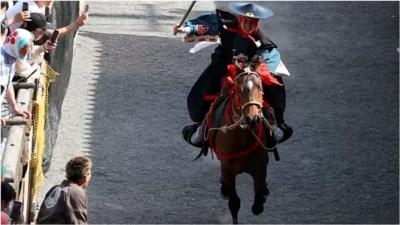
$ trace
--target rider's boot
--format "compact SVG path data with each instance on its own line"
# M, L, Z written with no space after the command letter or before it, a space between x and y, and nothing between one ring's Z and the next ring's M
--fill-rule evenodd
M275 113L272 107L268 107L270 108L264 110L264 112L265 116L269 122L271 126L272 133L275 140L279 143L281 143L287 140L292 136L293 132L293 128L283 122L281 124L277 124L276 118L275 117Z
M279 143L281 143L287 140L292 136L293 132L293 131L292 127L284 123L282 123L278 125L281 130L283 130L284 135L283 136L279 141Z
M272 135L275 141L278 142L284 137L284 133L282 129L278 126L275 116L275 113L272 107L268 107L270 108L264 109L264 115L265 117L268 121L270 125L270 130L271 128Z
M182 134L185 141L195 147L201 148L203 146L204 140L204 128L202 124L196 123L196 124L185 126L182 131Z

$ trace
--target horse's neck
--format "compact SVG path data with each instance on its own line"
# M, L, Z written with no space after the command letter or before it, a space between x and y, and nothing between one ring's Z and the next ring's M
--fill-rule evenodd
M228 98L223 110L222 117L218 123L217 127L221 128L225 126L229 127L226 133L221 130L218 130L210 134L211 139L215 144L216 148L222 151L239 150L243 150L249 148L254 142L254 137L249 129L244 129L240 127L240 121L242 114L239 104L235 98L236 98L234 93L226 93Z

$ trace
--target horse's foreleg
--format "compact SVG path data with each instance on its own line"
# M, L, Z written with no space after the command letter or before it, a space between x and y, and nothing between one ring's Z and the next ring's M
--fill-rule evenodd
M225 198L223 199L227 200L229 196L228 193L226 185L224 182L222 175L220 178L220 191L222 198Z
M265 161L261 162L260 163L259 167L255 170L253 172L252 177L253 175L254 185L254 189L255 195L254 202L252 208L252 210L253 214L258 215L263 212L264 208L264 204L266 199L265 197L269 191L268 190L266 182L266 168L268 160L267 158Z
M266 164L263 164L264 169L265 173L263 176L264 176L263 180L265 181L264 191L263 191L264 196L268 196L270 193L268 186L267 179L267 169L269 161L268 153L267 152L267 157L265 163Z
M234 176L231 182L227 184L229 186L228 190L229 200L229 208L231 212L233 225L238 223L238 212L240 208L240 199L238 195L237 194L235 184L235 178Z
M254 215L258 215L263 212L264 208L265 198L265 194L264 196L266 186L265 185L265 181L261 183L259 179L254 179L255 195L254 202L252 207L252 211Z
M229 204L228 202L229 207L232 217L232 223L237 225L238 221L238 212L240 208L240 199L238 195L237 194L235 184L235 179L236 175L226 171L225 172L223 168L222 170L221 189L222 194L227 194L229 199Z

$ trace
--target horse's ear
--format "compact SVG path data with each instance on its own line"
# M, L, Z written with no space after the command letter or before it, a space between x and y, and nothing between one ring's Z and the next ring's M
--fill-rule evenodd
M227 69L229 73L232 78L236 78L235 77L237 73L237 70L234 64L228 64L227 67Z

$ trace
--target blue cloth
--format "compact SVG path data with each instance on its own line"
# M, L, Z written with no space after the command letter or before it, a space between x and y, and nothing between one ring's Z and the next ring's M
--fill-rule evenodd
M189 27L190 29L190 34L207 35L219 35L219 31L216 14L206 14L194 19L188 20L182 25L185 27ZM204 33L200 30L205 27L206 27L206 31Z
M270 51L263 49L258 49L256 52L256 54L262 57L268 66L269 70L274 74L281 60L280 54L276 47L274 48Z

